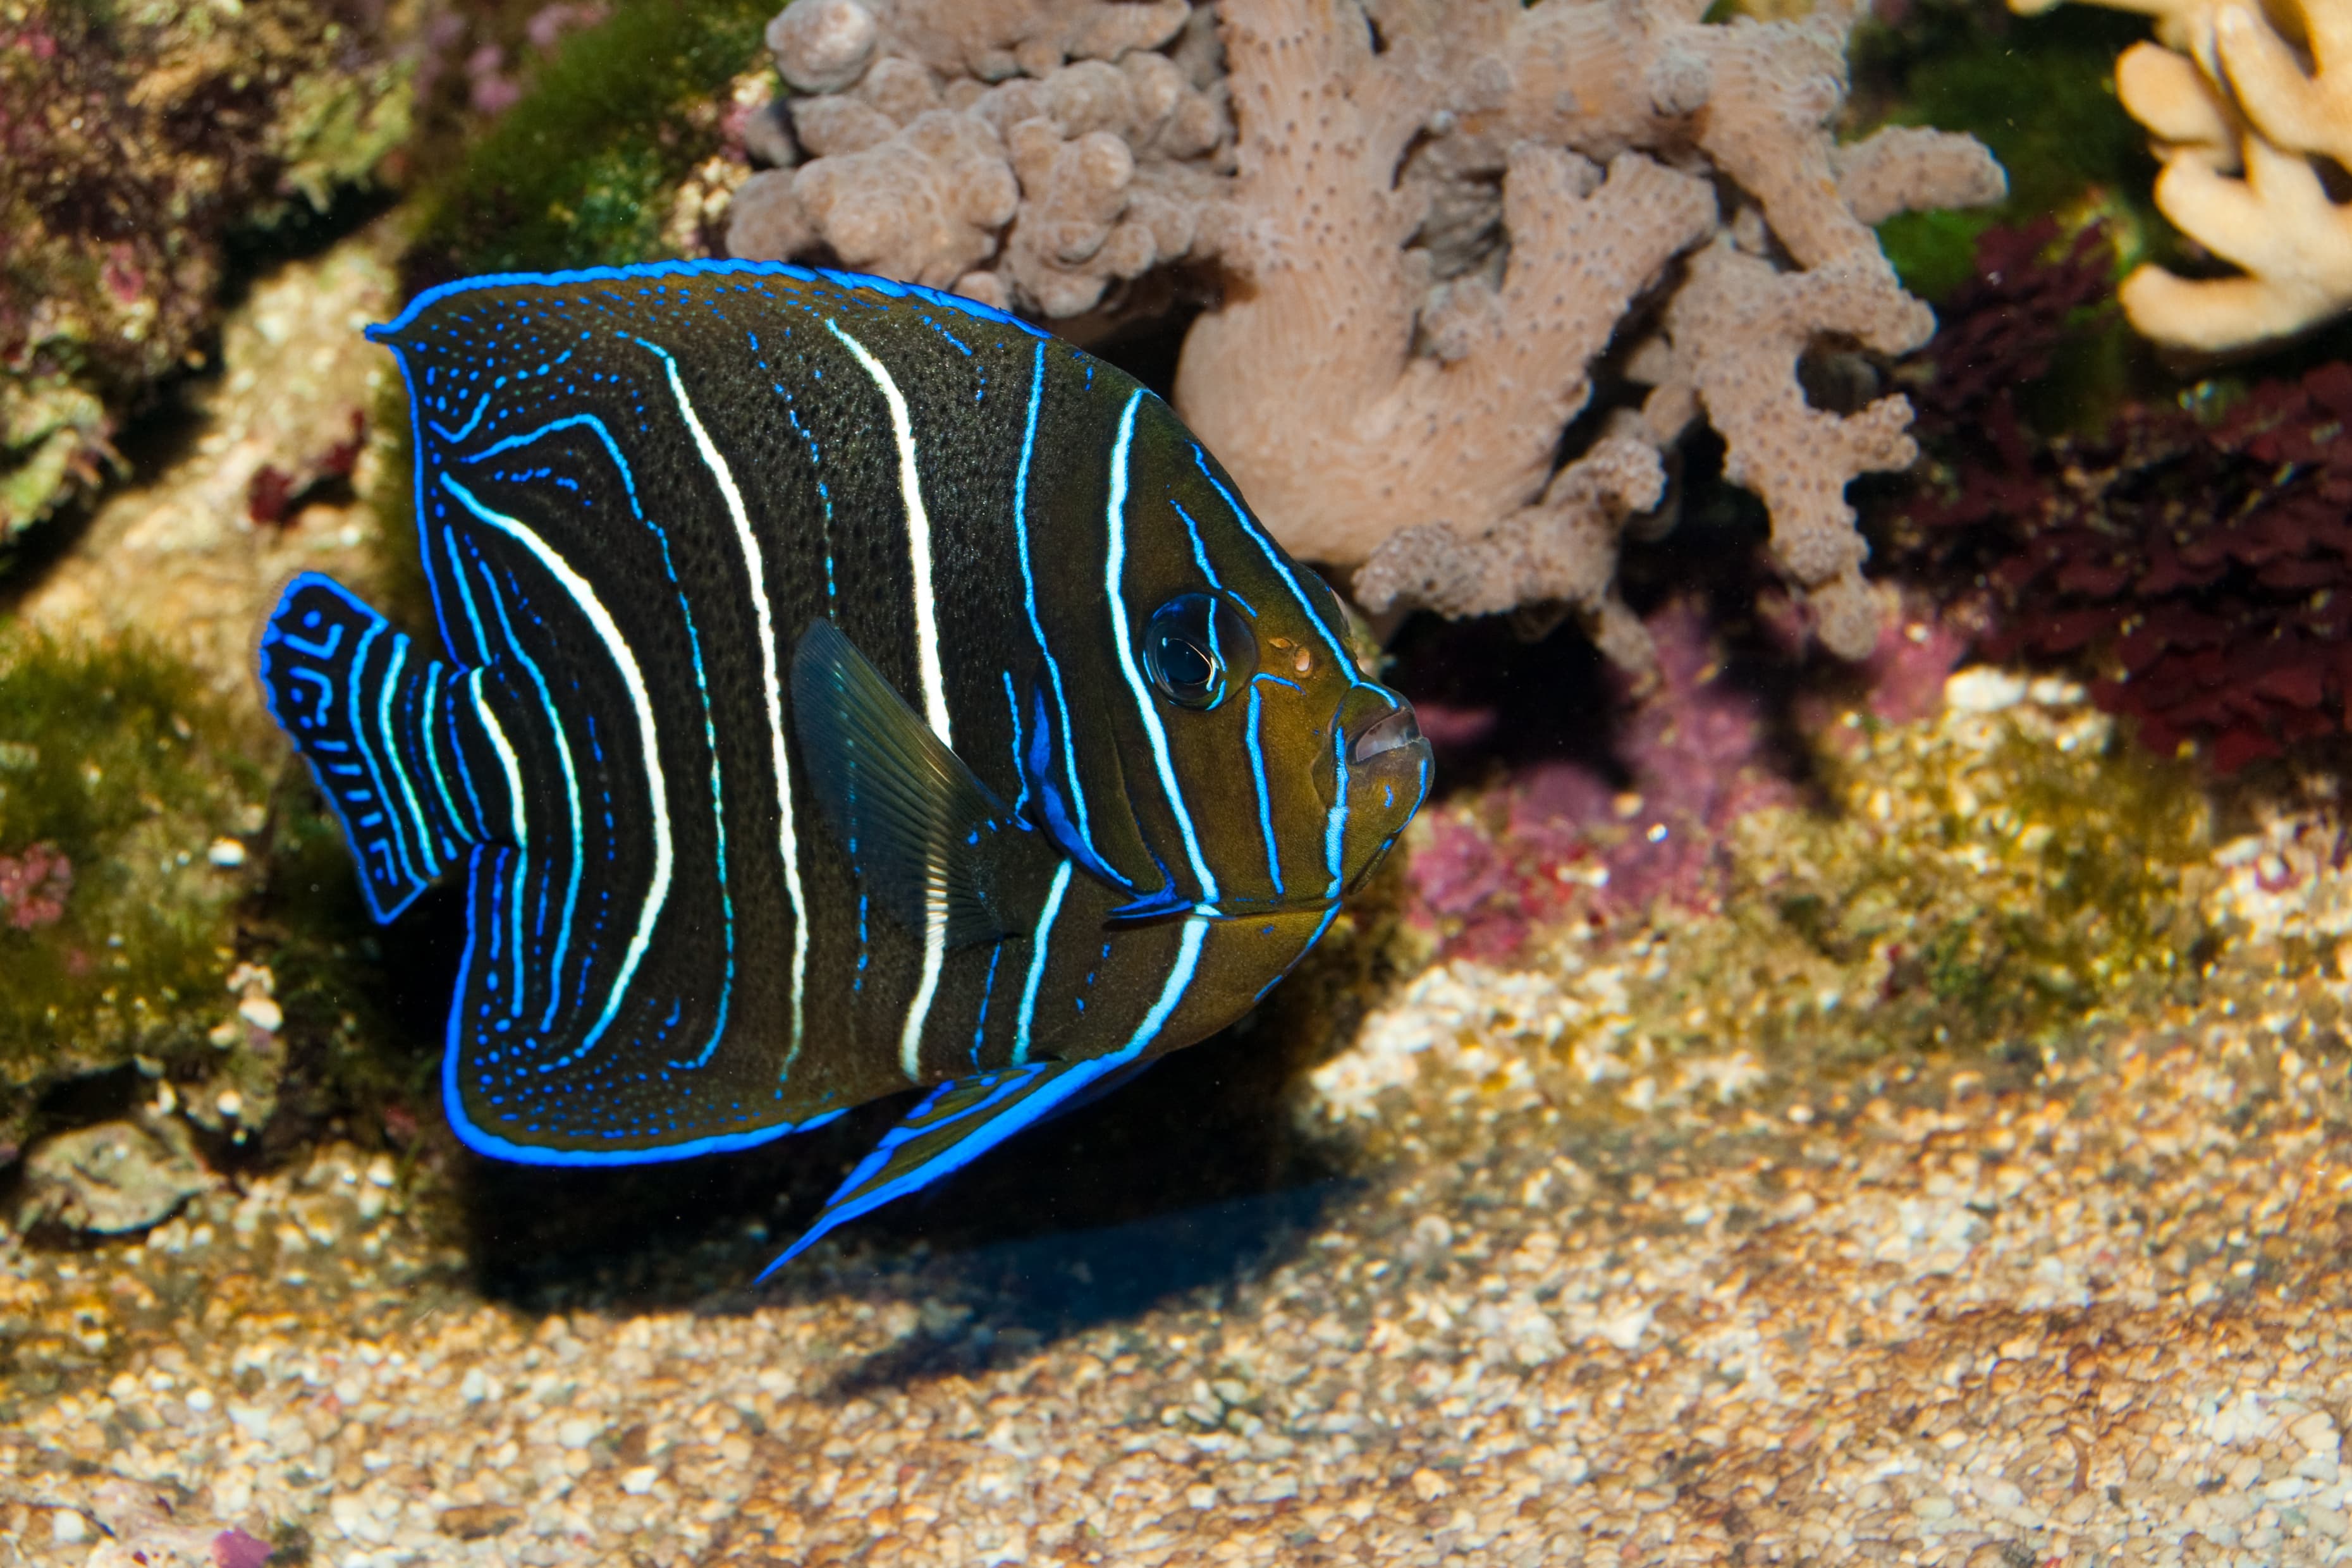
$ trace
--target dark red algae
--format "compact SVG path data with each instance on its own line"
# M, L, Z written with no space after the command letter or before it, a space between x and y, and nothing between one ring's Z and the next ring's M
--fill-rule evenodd
M2233 399L2128 400L2095 433L2046 436L2036 429L2027 405L2059 355L2094 331L2111 288L2108 237L2093 227L2061 244L2053 220L1986 235L1974 279L1944 306L1945 330L1916 363L1920 433L1933 458L1898 511L1916 547L1943 566L1972 574L1989 597L1993 621L1978 651L1993 659L2086 665L2095 702L2135 721L2140 741L2162 755L2193 748L2221 773L2352 726L2352 365L2331 360L2292 378L2256 379Z

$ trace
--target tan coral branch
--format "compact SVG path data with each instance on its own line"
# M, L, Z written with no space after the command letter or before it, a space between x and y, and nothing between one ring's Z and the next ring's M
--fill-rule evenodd
M1731 477L1762 495L1774 516L1774 557L1810 600L1826 646L1858 656L1875 637L1845 484L1858 473L1908 462L1907 405L1895 398L1845 418L1807 407L1796 363L1822 337L1848 338L1890 354L1916 346L1933 317L1901 290L1867 224L1902 209L1998 198L2000 169L1973 140L1926 131L1889 133L1840 151L1828 129L1843 99L1846 11L1834 5L1803 23L1707 25L1686 0L1549 0L1533 6L1461 5L1446 11L1442 34L1393 40L1386 57L1361 55L1352 6L1287 0L1234 6L1226 32L1244 165L1234 198L1259 245L1224 254L1240 287L1187 338L1177 399L1286 543L1308 557L1351 566L1360 595L1463 615L1543 598L1569 602L1617 652L1639 653L1612 594L1616 530L1655 498L1655 481L1638 481L1626 442L1673 440L1688 411L1702 407L1727 440ZM1674 370L1653 397L1661 424L1612 422L1610 442L1555 470L1559 434L1590 400L1591 368L1646 294L1664 286ZM1397 232L1449 219L1444 181L1503 166L1500 277L1475 271L1431 291ZM1795 266L1738 256L1719 240L1674 285L1668 264L1718 226L1713 186L1674 166L1712 170L1745 195L1759 239ZM1399 100L1417 87L1445 135L1429 160L1439 174L1387 182Z
M2167 0L2161 5L2096 0L2157 15L2161 44L2137 44L2117 61L2117 94L2127 110L2152 132L2165 166L2154 192L2158 206L2182 231L2242 271L2237 278L2190 280L2149 265L2137 268L2119 291L2126 313L2139 331L2158 341L2202 351L2220 351L2292 335L2352 309L2352 206L2329 198L2321 163L2352 163L2352 0L2278 0L2272 15L2242 0Z
M1418 289L1398 288L1382 310L1361 291L1334 310L1328 268L1289 268L1251 276L1248 294L1192 329L1176 381L1178 402L1293 550L1311 558L1350 565L1380 542L1367 524L1451 514L1482 521L1507 517L1539 495L1550 475L1559 431L1590 398L1586 367L1606 346L1619 321L1671 258L1713 227L1716 203L1707 184L1635 153L1623 154L1595 189L1591 165L1555 149L1521 147L1505 181L1505 213L1514 248L1499 289L1471 288L1478 303L1456 307L1448 359L1410 353ZM1251 385L1239 367L1249 361L1283 369ZM1385 252L1395 273L1410 271L1392 245ZM1309 336L1285 324L1303 319L1316 323ZM1360 229L1347 243L1370 250Z

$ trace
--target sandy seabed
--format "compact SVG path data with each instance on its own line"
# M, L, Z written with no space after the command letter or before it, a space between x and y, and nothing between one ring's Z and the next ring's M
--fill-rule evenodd
M421 1237L388 1162L331 1149L303 1171L209 1194L138 1245L85 1253L0 1251L19 1353L45 1335L104 1348L111 1377L31 1402L0 1441L0 1529L21 1563L202 1563L223 1528L307 1544L311 1562L357 1563L1903 1563L1967 1564L2335 1562L2347 1552L2341 1427L2352 1393L2352 1324L2343 1265L2347 1051L2302 1025L2286 990L2130 1026L2038 1072L1893 1067L1817 1103L1690 1104L1601 1122L1537 1107L1489 1121L1473 1148L1392 1166L1229 1283L1047 1342L992 1333L935 1306L951 1256L801 1282L778 1304L533 1317L467 1297L458 1259ZM1454 1085L1435 1068L1394 1094L1441 1104Z

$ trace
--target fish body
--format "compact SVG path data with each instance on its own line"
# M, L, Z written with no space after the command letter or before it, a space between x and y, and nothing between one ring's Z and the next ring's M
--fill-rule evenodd
M372 336L394 351L411 392L420 544L446 658L436 657L327 578L298 577L263 632L264 689L344 826L373 915L389 921L442 874L465 875L469 931L446 1028L443 1093L460 1138L486 1154L538 1163L628 1164L754 1145L909 1087L933 1089L848 1180L799 1246L1237 1018L1321 936L1341 896L1391 845L1427 791L1431 758L1402 699L1358 672L1329 588L1287 558L1169 407L1123 373L1006 314L907 284L777 264L700 263L471 279L430 291Z

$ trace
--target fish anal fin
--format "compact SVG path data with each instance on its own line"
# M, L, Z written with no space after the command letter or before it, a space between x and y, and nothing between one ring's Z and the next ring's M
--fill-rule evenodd
M924 930L935 910L943 915L949 949L996 941L1023 929L1017 910L1009 908L1020 827L1013 814L989 791L833 622L820 618L801 638L793 658L791 679L795 733L818 803L880 906L915 931Z
M835 1228L950 1174L1022 1131L1089 1101L1131 1079L1146 1062L1123 1055L1073 1061L1032 1062L959 1079L932 1089L846 1177L808 1229L761 1273L763 1280Z

